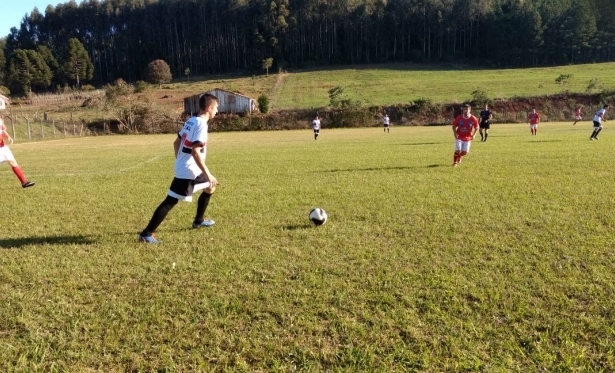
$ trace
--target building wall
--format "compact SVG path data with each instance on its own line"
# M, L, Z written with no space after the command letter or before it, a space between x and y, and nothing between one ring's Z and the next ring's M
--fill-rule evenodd
M214 90L206 92L215 95L219 101L218 113L252 113L252 109L254 105L254 100L249 97L218 89L214 89ZM198 94L184 99L184 108L186 112L189 112L193 115L199 112L198 102L200 97L203 94Z

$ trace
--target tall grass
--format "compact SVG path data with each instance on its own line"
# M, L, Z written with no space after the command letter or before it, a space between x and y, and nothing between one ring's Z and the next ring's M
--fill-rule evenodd
M172 135L104 137L60 140L11 147L35 187L23 190L8 167L0 168L3 193L0 250L0 371L388 371L615 371L614 343L615 256L614 177L609 161L615 154L609 126L598 141L589 142L590 124L541 124L537 138L523 125L494 125L487 143L474 142L470 153L458 168L452 168L453 138L449 127L392 127L390 135L377 128L327 130L325 126L316 142L309 131L210 134L208 165L221 183L207 212L218 223L211 229L191 230L195 204L178 204L158 230L161 246L138 245L135 238L165 195L172 176ZM312 207L323 207L330 215L325 226L313 227L306 216Z

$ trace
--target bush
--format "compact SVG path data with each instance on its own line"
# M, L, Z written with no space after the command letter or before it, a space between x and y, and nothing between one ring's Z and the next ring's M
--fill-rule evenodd
M264 114L268 113L269 109L269 101L268 97L264 94L263 94L259 96L257 100L258 104L259 111Z
M1 93L6 96L10 95L11 92L10 92L9 88L8 88L5 86L0 85L0 93Z
M134 92L137 93L141 93L146 91L149 89L149 85L147 82L140 80L136 82L134 86Z
M82 91L91 91L95 90L95 87L94 86L89 84L84 84L86 85L82 85L81 88Z
M472 98L471 102L472 106L482 106L489 103L491 101L490 100L486 92L482 90L478 89L472 92Z

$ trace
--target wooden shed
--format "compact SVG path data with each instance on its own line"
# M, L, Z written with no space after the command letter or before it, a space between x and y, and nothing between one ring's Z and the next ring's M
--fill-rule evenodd
M10 103L10 99L9 98L5 96L0 94L0 110L6 110L8 107Z
M199 98L204 94L208 93L217 97L219 101L218 113L237 113L252 114L256 109L256 100L237 92L233 92L218 88L216 89L188 97L184 98L184 108L185 112L195 116L199 111Z

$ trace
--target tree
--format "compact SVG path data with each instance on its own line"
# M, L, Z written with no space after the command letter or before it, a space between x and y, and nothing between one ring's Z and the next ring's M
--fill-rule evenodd
M94 67L88 54L83 45L79 40L75 38L69 39L68 47L62 67L65 77L70 80L75 80L77 88L80 88L80 80L92 80L94 72Z
M8 82L11 87L11 90L27 94L32 91L32 85L47 88L51 84L52 74L51 70L39 53L33 50L17 49L14 53L9 64L8 75Z
M266 69L267 73L267 77L268 75L268 71L270 67L271 69L273 62L273 58L267 58L262 61L262 68L265 69Z
M168 83L172 80L172 76L169 65L163 60L159 59L153 61L148 64L148 81L153 84L158 84L160 88L163 83Z
M264 114L268 113L269 109L269 100L267 95L263 94L261 94L258 98L257 100L259 109L260 112Z

